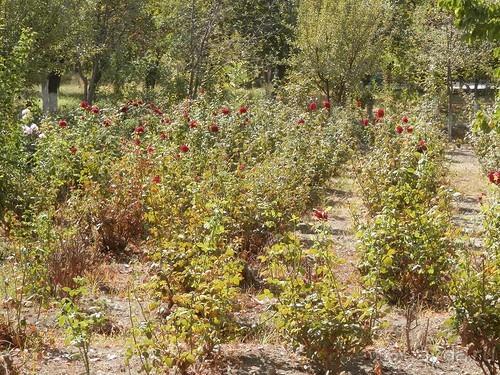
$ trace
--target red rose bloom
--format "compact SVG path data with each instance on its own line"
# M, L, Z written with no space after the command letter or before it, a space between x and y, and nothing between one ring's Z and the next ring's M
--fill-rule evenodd
M73 146L73 147L70 148L70 150L72 153L76 153L77 152L77 148Z
M309 110L312 111L316 109L317 108L317 104L315 102L311 102L309 105Z
M152 180L153 182L158 183L161 181L161 176L159 175L155 175Z
M356 104L357 107L361 107L362 104L361 101L357 101Z
M136 138L135 141L136 146L140 146L141 142L142 141L138 138Z
M407 116L403 116L401 120L403 123L407 123L409 119L408 118Z
M196 128L197 126L197 122L198 121L194 120L192 121L191 121L189 125L191 129L192 128Z
M364 118L363 121L363 125L366 126L369 124L369 119L368 118Z
M210 126L210 131L213 132L217 132L219 131L219 127L217 125L214 125Z
M489 179L491 183L498 185L500 185L500 171L490 171L488 174Z
M221 111L221 113L225 115L229 115L230 114L230 110L226 108L223 108Z
M87 109L88 103L87 101L83 101L80 103L80 107L85 109L86 107Z
M135 130L136 133L139 134L144 132L144 127L140 125L136 127Z
M422 140L418 142L416 150L417 150L417 152L423 153L422 152L427 150L426 142Z
M377 117L380 118L384 117L385 112L384 111L382 108L378 108L380 109L377 109Z
M98 110L100 109L96 107L92 107L91 110L94 114L98 114L100 110Z
M155 148L151 146L148 146L146 150L148 151L146 152L154 152L155 150Z
M300 118L297 123L299 124L299 125L304 123L306 121L302 118Z
M187 153L189 151L189 147L185 144L184 144L180 146L180 151L183 153Z
M315 209L314 212L314 216L319 219L322 220L328 220L328 215L324 210L320 209Z
M407 133L411 133L413 132L413 128L410 126L406 126L405 129Z
M329 109L331 107L331 103L329 101L325 101L324 104L324 108Z
M404 130L402 126L400 125L398 125L397 127L396 125L395 132L399 134L403 133L403 129Z
M60 120L59 122L59 126L61 127L65 127L67 126L67 122L64 120Z
M164 132L163 131L160 135L161 139L166 139L167 137L166 133Z
M240 114L245 114L247 111L247 107L243 106L239 109Z
M120 111L123 113L127 112L128 108L127 106L122 106L124 107L121 107Z

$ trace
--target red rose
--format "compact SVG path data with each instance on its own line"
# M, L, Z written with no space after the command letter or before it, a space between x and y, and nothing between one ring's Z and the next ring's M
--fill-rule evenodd
M153 182L158 183L161 181L161 176L159 175L155 175L152 180Z
M403 129L404 130L402 126L400 125L398 125L397 127L396 125L395 132L399 134L403 133Z
M187 153L189 151L189 147L185 144L184 144L180 146L180 151L183 153Z
M403 116L401 120L403 123L407 123L409 119L408 118L407 116Z
M161 139L166 139L167 137L166 133L164 132L163 131L160 135Z
M194 120L192 121L191 121L189 125L191 129L192 128L196 128L197 126L197 122L198 121Z
M362 104L361 101L357 101L356 104L357 107L361 107Z
M163 115L163 113L160 109L156 108L154 109L154 113L159 115Z
M315 102L311 102L309 105L309 110L312 111L316 109L317 108L317 104Z
M80 107L83 108L87 108L88 104L88 103L87 101L83 101L80 103Z
M488 174L489 179L491 183L493 183L497 185L500 185L500 171L490 171Z
M154 152L155 150L155 148L151 146L148 146L146 150L148 151L146 152Z
M405 128L406 132L411 133L413 132L413 128L410 126L406 126Z
M109 119L105 119L103 122L105 126L107 126L111 125L112 121Z
M304 123L306 121L302 118L300 118L297 123L299 124L299 125Z
M417 152L423 153L422 152L427 150L426 142L422 140L417 143L417 149L416 147Z
M98 110L100 109L96 107L92 107L91 110L94 114L98 114L100 110Z
M315 209L314 212L314 216L319 219L322 220L328 220L328 215L324 210L320 209Z
M380 118L384 117L385 112L384 111L382 108L378 108L380 109L377 109L377 117Z
M59 126L61 127L65 127L67 126L67 122L64 120L60 120L59 122Z
M225 115L229 115L230 114L230 110L226 108L223 108L221 111L221 113Z
M331 107L331 103L329 101L325 101L324 104L324 108L329 109Z
M144 132L144 127L140 125L136 127L135 130L136 133L139 134Z
M127 106L122 106L124 107L121 107L120 111L123 113L127 112L128 108Z
M370 120L368 118L364 118L363 121L363 125L366 126L368 125Z
M70 150L72 153L76 153L77 152L77 148L73 146L73 147L70 148Z
M136 138L135 141L136 146L140 146L141 142L142 141L138 138Z
M210 131L213 132L217 132L219 131L219 127L217 125L214 125L210 126Z
M247 107L243 106L239 109L240 114L243 114L247 112Z
M204 95L205 94L205 90L204 89L200 89L199 92L200 95Z

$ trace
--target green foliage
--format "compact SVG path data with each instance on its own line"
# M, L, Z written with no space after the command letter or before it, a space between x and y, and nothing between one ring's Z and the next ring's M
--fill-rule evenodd
M354 172L362 193L363 200L369 215L368 222L360 226L358 234L360 241L358 248L363 259L360 268L366 282L373 287L380 287L389 302L405 305L418 301L436 304L446 293L447 281L455 259L455 245L452 239L455 235L450 223L449 192L446 188L444 177L445 170L443 165L444 151L441 145L445 143L433 126L425 123L400 123L387 120L371 126L374 136L373 149L363 158L354 162ZM413 130L409 133L408 126Z
M384 14L385 10L384 4L380 1L360 1L344 0L335 2L314 0L302 0L299 5L296 44L298 52L294 59L293 64L296 71L303 76L306 83L312 83L315 88L321 90L327 99L339 104L345 104L348 95L354 94L363 79L377 71L383 40L380 32L383 19L380 15Z
M500 205L498 188L494 186L495 191L489 201L482 206L484 232L482 236L484 242L481 248L473 248L460 254L459 270L453 276L453 305L455 312L453 319L454 328L458 331L462 340L462 344L468 346L468 353L480 366L485 374L497 374L500 370L500 360L498 356L500 349L500 321L499 317L500 295L500 274L499 263L500 239Z
M497 2L489 0L439 0L437 4L443 8L452 10L455 14L455 21L458 26L465 29L470 40L481 39L500 40L500 6Z
M321 224L316 227L317 232L313 247L305 248L293 234L286 234L281 242L269 249L260 258L267 266L270 275L267 279L278 301L274 307L278 313L275 317L276 325L286 338L290 339L295 347L302 346L307 356L312 359L318 373L339 373L340 369L357 353L370 344L375 326L375 320L378 316L379 305L373 289L362 291L347 291L347 287L337 279L336 270L340 260L335 257L332 241L327 238L330 234L326 224ZM269 290L262 296L267 298L272 295Z
M198 220L204 220L203 229L198 243L192 243L178 237L177 241L164 242L163 248L151 254L156 275L143 287L153 295L154 302L150 304L142 322L135 321L134 330L135 344L128 353L129 357L135 354L141 357L144 371L155 369L175 368L184 374L194 362L201 360L210 355L216 346L233 338L238 329L231 314L235 308L235 300L241 278L242 265L231 244L224 240L225 229L224 224L227 220L227 213L218 207L218 203L207 203L208 208L213 214L207 218L199 217ZM196 231L196 222L191 222L190 226Z
M0 224L5 221L4 215L7 209L14 210L19 202L19 193L22 188L22 172L26 158L23 153L21 128L16 121L15 97L22 90L24 83L24 72L26 68L27 58L32 42L32 33L28 30L24 30L14 42L8 40L4 20L0 18L0 125L0 198Z
M75 281L79 286L75 290L68 287L62 288L69 296L64 298L59 302L60 308L58 321L59 327L66 327L66 333L68 342L72 345L78 348L84 362L86 374L90 375L90 364L89 351L93 335L96 329L103 325L105 321L105 317L102 312L102 306L97 305L83 308L81 298L84 298L88 292L86 286L87 280L83 279L79 279Z

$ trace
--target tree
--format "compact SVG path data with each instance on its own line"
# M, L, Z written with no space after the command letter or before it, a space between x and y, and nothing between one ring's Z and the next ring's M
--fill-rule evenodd
M283 80L285 75L292 49L293 30L296 25L298 0L274 0L270 1L260 0L240 0L234 2L228 21L228 33L238 33L243 38L245 49L245 56L248 62L265 79L265 83L270 83L271 79Z
M493 55L498 59L500 59L500 22L500 3L496 0L438 0L438 4L442 7L454 11L456 18L456 24L465 31L466 38L470 43L479 40L487 40L496 43L496 47L493 50ZM496 97L493 115L489 122L483 112L478 113L478 117L475 126L488 131L494 129L500 133L500 89ZM495 76L500 81L500 66L496 65Z
M298 51L294 64L295 68L323 92L328 100L332 99L339 104L344 103L348 94L353 93L361 83L362 79L378 70L381 56L383 43L381 29L385 12L384 4L380 0L368 1L340 0L336 1L318 0L302 0L299 7L297 33L295 45Z
M222 25L228 14L231 2L227 0L192 0L188 1L172 0L168 1L160 0L154 0L151 5L155 10L154 17L158 28L166 31L163 37L164 49L162 59L164 63L164 69L168 71L171 81L177 83L174 88L178 96L195 98L200 88L211 81L222 65L220 60L225 60L221 53L225 49L228 38L222 32Z
M110 66L111 57L115 53L120 53L122 46L135 41L140 41L139 35L144 24L146 4L146 0L90 0L80 3L77 22L81 27L75 37L75 43L76 47L74 59L77 71L84 84L84 96L89 105L93 103L97 88L106 71ZM128 63L131 59L124 59L120 61L123 66Z
M19 37L24 27L32 30L34 42L31 51L31 62L25 71L29 84L42 84L42 100L44 113L57 111L57 97L61 76L70 65L73 45L72 35L75 29L74 9L77 4L77 0L52 0L48 2L43 2L35 0L18 1L14 0L4 0L4 7L6 14L6 26L11 36L14 40Z
M32 33L28 30L23 30L16 41L7 36L4 14L0 14L0 21L0 223L3 224L5 219L4 214L7 209L14 209L18 203L19 186L23 184L22 177L18 175L25 158L22 151L21 130L18 123L15 102L15 98L22 89L25 83L24 72L28 64L28 57L32 42Z

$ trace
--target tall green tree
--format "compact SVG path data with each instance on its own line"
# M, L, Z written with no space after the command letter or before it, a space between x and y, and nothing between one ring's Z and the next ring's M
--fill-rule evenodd
M110 64L113 55L121 56L121 66L126 65L132 58L120 52L131 50L122 46L130 46L131 42L141 43L141 39L144 23L147 16L146 9L147 0L90 0L80 3L77 20L79 27L75 39L75 52L74 59L77 71L84 84L84 96L89 105L93 103L98 85L107 72L113 71ZM115 69L120 65L114 65Z
M154 17L158 28L165 31L163 38L163 67L171 81L175 82L175 88L178 96L195 97L201 87L210 83L221 67L222 52L225 51L228 38L222 33L222 26L228 14L231 2L227 0L192 0L188 1L172 0L153 0L151 5L155 10Z
M73 35L76 29L75 8L77 4L77 0L53 0L45 2L34 0L17 1L13 0L4 0L3 4L6 17L6 29L9 30L10 38L16 40L22 32L23 28L30 28L33 32L33 43L30 56L31 62L26 68L26 74L29 84L40 84L42 89L43 112L55 112L57 108L57 97L61 76L65 71L70 70L74 43Z
M32 33L28 30L23 30L19 36L18 40L13 40L5 26L4 12L0 17L0 225L6 220L4 215L7 210L14 210L19 203L18 198L19 187L23 185L23 178L19 173L23 168L23 162L25 158L22 151L22 134L19 124L15 104L15 99L25 84L25 72L27 68L29 52L32 44Z
M299 7L297 33L295 46L298 54L294 60L294 67L298 71L318 89L322 91L328 100L332 99L337 103L341 104L345 102L348 95L356 91L365 77L377 71L383 54L383 38L382 28L385 11L384 3L380 0L340 0L336 1L318 0L302 0Z
M233 3L228 22L228 33L238 33L242 37L245 50L244 57L257 71L261 81L268 83L274 79L281 81L285 76L292 50L292 45L297 18L298 0L240 0Z

